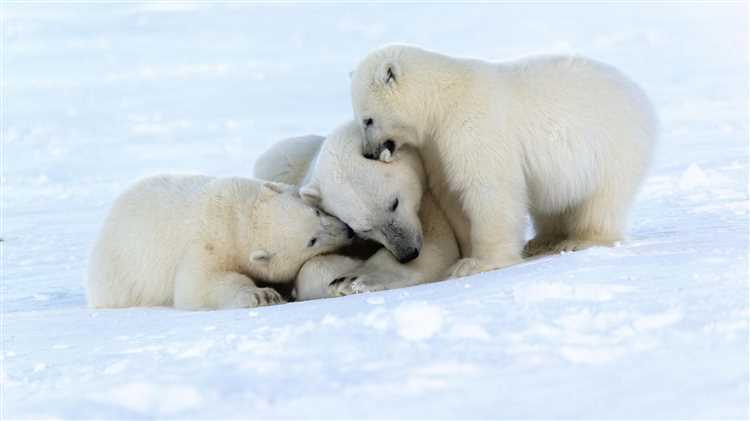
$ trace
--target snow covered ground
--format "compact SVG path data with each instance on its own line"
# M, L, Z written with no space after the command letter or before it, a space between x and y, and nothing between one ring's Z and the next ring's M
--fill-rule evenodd
M176 3L25 3L3 4L5 121L3 163L2 371L3 418L297 417L734 418L748 418L748 130L747 15L744 4L607 5L493 4L470 5L350 4L291 5ZM325 133L351 115L347 74L368 49L393 41L414 43L449 53L498 59L536 52L579 52L616 65L641 84L653 98L664 125L656 163L634 209L629 237L621 246L548 257L497 272L402 290L248 310L191 313L164 309L89 310L85 306L84 286L88 255L101 221L116 194L138 177L159 172L194 172L219 175L249 174L256 156L276 139L307 133Z

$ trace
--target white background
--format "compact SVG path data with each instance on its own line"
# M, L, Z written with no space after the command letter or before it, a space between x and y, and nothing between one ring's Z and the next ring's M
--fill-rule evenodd
M293 5L170 3L31 3L4 4L3 83L5 121L2 182L4 187L2 380L4 416L107 417L331 417L335 416L566 417L627 418L748 416L748 132L747 13L744 5L686 4L651 5L453 4L339 4ZM619 67L648 91L662 119L662 134L654 167L634 209L628 239L621 246L548 257L497 272L396 291L249 310L189 313L167 309L87 310L84 291L88 253L113 197L139 177L164 171L249 176L255 157L276 139L310 133L324 134L351 116L348 72L367 51L388 42L408 42L450 54L500 60L538 52L581 53Z

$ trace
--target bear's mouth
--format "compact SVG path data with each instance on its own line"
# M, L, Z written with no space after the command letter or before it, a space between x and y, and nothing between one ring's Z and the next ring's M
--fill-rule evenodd
M391 139L387 139L383 144L383 148L384 148L390 152L392 155L395 151L396 145L394 141Z
M391 162L396 149L396 144L394 140L388 139L377 147L375 151L365 151L363 154L365 158L372 160L378 160L384 162Z

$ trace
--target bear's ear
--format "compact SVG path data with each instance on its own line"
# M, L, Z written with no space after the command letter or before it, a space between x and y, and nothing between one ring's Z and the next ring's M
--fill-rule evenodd
M292 186L282 183L267 181L263 181L263 187L275 193L282 193L295 190Z
M271 256L270 255L266 250L255 250L250 254L250 258L252 262L259 263L265 263L269 261Z
M321 201L321 193L319 188L315 183L311 183L301 187L299 191L300 196L305 203L311 206L318 206Z
M382 64L379 73L379 77L382 82L386 85L392 85L397 83L401 76L401 72L400 67L396 62L391 61L387 61Z

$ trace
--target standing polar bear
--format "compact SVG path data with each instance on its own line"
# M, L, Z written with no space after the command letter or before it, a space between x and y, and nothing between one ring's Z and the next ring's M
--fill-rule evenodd
M356 122L350 121L334 130L328 137L308 136L288 139L277 143L257 159L254 170L254 177L299 185L302 198L309 204L317 206L345 222L361 237L375 241L386 246L363 262L341 255L319 256L307 262L299 273L297 284L297 299L307 299L404 287L443 279L446 269L459 259L458 245L449 223L430 193L425 191L424 171L419 156L413 151L405 150L389 164L363 158L361 132Z
M540 56L499 63L450 57L414 47L394 45L371 52L354 70L351 83L354 114L363 131L365 156L389 162L403 145L417 147L423 159L430 187L454 228L464 257L451 270L452 275L459 276L496 269L521 261L526 213L530 212L537 235L525 246L528 255L551 251L571 251L597 245L611 245L623 237L627 214L650 163L658 131L657 119L648 98L637 86L613 67L585 58L568 56Z
M344 223L305 204L292 186L239 178L219 179L201 176L157 176L145 179L137 183L117 199L102 229L92 254L87 288L89 304L94 307L115 307L172 305L184 309L206 309L252 307L283 302L282 298L273 288L263 288L257 283L270 284L292 281L304 262L317 255L335 250L350 243L354 235Z

